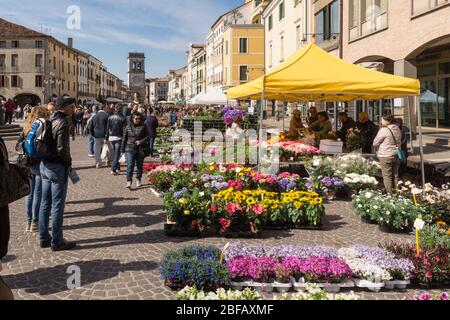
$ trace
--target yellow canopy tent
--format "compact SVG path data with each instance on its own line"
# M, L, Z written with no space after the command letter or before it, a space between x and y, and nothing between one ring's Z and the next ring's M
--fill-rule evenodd
M255 80L228 90L228 97L233 99L246 100L260 100L264 92L264 99L286 101L327 101L331 102L361 100L377 100L420 95L420 82L416 79L405 78L367 69L342 60L326 52L313 43L299 50L282 64L267 74Z
M364 68L345 61L330 54L313 43L299 50L279 66L265 75L245 84L229 89L227 95L229 99L244 100L278 100L288 102L344 102L358 100L374 100L389 99L412 96L420 96L420 80L392 75ZM422 175L424 175L423 148L421 126L421 111L419 106L418 110L420 147L421 151Z

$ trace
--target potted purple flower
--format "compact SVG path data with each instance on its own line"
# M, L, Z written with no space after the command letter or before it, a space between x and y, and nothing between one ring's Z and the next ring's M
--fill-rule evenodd
M337 192L345 187L345 183L344 180L338 177L332 177L326 176L328 177L323 177L320 182L321 182L323 188L323 192L326 199L331 202L335 199L336 195Z

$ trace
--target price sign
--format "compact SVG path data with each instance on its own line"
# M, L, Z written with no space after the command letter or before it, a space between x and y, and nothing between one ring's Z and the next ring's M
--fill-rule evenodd
M415 220L414 227L417 230L422 230L424 228L425 222L421 219L419 218Z
M220 263L222 263L224 258L225 253L228 249L230 245L229 241L224 247L222 250L220 257Z

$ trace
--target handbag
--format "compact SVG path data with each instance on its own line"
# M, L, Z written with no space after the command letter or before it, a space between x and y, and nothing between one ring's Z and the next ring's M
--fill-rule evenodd
M403 150L402 150L400 145L398 144L392 131L390 128L386 128L390 131L395 143L397 147L396 151L398 159L403 163L407 162L406 161L406 156Z
M15 164L11 164L6 161L3 161L3 164L0 164L0 207L6 206L26 196L30 193L29 176L30 173L28 168Z

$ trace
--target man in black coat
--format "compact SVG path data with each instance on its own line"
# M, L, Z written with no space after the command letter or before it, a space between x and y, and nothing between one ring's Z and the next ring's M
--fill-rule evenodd
M364 137L366 137L366 143L363 149L363 153L370 154L372 153L372 150L373 142L378 133L379 129L379 128L375 123L370 120L367 113L362 111L359 115L359 119L360 120L355 123L354 128Z
M340 129L336 132L337 137L341 139L342 143L343 141L345 146L346 143L348 131L353 128L355 124L355 122L350 116L349 118L347 112L343 112L339 114L339 121L340 121L342 125Z
M98 113L92 118L89 129L95 140L94 145L94 153L96 164L96 168L101 168L102 162L101 155L103 146L105 143L108 147L111 155L111 148L106 138L107 136L107 126L109 114L104 111L104 105L100 105Z
M150 115L147 119L145 123L145 126L147 130L149 136L150 152L150 156L153 157L154 155L154 144L157 137L157 129L159 125L157 118L154 113L153 109L150 108L149 113L150 111Z

